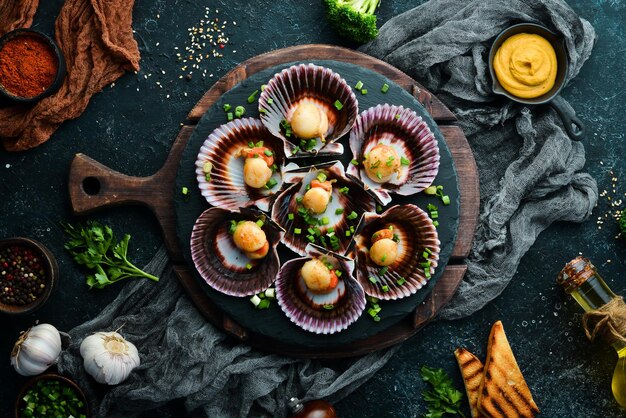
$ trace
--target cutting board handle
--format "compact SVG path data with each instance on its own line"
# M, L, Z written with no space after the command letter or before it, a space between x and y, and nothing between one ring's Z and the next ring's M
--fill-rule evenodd
M75 155L70 167L69 182L69 191L72 208L75 214L82 215L101 208L126 204L143 204L153 209L153 199L162 195L154 191L156 185L152 176L143 178L124 175L111 169L83 154L79 153Z

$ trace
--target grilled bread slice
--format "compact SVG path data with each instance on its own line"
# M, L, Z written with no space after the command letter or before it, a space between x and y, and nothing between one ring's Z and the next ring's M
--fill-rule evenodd
M467 396L470 406L471 414L472 418L484 418L477 408L477 403L479 395L480 384L483 377L483 364L475 355L464 348L457 348L454 353L456 358L462 375Z
M493 326L489 338L486 359L483 376L479 391L478 408L481 413L492 418L533 418L539 411L520 370L507 339L501 321L497 321Z

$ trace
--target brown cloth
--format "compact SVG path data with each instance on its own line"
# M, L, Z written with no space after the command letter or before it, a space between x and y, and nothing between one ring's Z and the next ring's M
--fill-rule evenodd
M32 106L19 105L0 109L0 138L5 149L9 151L23 151L37 146L46 141L65 120L76 118L85 110L92 95L98 92L129 70L139 71L139 51L132 32L132 12L134 0L66 0L56 22L56 40L65 57L67 68L67 75L59 91ZM9 0L8 4L0 6L0 11L8 7L7 12L14 16L29 16L32 22L32 3L38 2ZM27 17L19 17L21 22L30 23ZM5 24L4 19L0 18L0 23ZM0 33L5 29L1 26Z
M18 28L30 27L32 23L35 13L39 4L39 0L2 0L0 3L0 36L1 36L8 32Z

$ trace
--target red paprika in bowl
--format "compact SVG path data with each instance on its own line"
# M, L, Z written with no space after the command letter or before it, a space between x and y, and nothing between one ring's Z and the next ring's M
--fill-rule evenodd
M58 47L51 38L41 32L29 29L18 29L4 35L0 40L0 93L5 97L15 102L28 103L35 102L53 93L60 87L66 72L65 62L61 52Z

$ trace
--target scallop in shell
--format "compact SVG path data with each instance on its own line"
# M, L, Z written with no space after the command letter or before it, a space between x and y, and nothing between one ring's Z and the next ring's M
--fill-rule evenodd
M190 242L192 259L199 274L211 287L225 294L233 296L246 296L256 294L268 288L275 279L280 267L279 259L276 247L280 241L282 233L281 229L263 213L256 210L242 208L240 212L214 207L204 211L196 221L193 228ZM246 221L251 221L257 223L265 234L266 239L269 244L269 249L263 258L252 259L236 245L232 232L233 226Z
M314 243L340 254L346 250L362 214L375 209L374 199L356 182L345 176L344 169L340 162L336 161L314 166L299 168L285 172L284 176L285 184L290 184L276 199L272 208L272 219L285 230L283 241L286 246L302 256L306 255L306 246L310 243ZM314 191L315 182L327 184L331 183L331 188L322 211L313 211L314 205L307 205L307 200Z
M356 260L356 276L368 295L381 299L388 300L400 299L412 295L425 285L434 273L438 263L440 247L437 231L427 213L416 206L408 204L391 207L382 214L366 213L361 220L353 241L350 245L350 253L354 252ZM395 244L395 248L386 253L378 254L375 262L371 253L375 240L386 232ZM387 256L395 258L392 263L390 259L385 260Z
M348 132L355 122L358 112L358 103L355 95L344 79L338 74L327 68L311 64L301 64L292 66L276 74L268 83L259 98L259 108L262 121L272 134L283 139L285 154L289 158L307 157L311 155L343 155L343 145L334 142ZM291 124L288 128L286 122Z
M334 253L326 251L316 246L310 246L306 249L309 254L305 257L292 259L283 265L276 280L276 296L279 305L289 319L298 326L305 330L319 334L331 334L339 332L345 329L359 318L365 308L366 302L363 288L352 275L354 265L353 261ZM334 272L339 271L336 285L333 289L323 292L314 292L309 289L303 277L302 270L306 263L313 260L320 261Z
M215 129L202 145L195 164L197 180L202 194L211 205L233 210L254 205L267 212L273 196L282 186L282 174L285 158L282 141L271 134L258 119L250 118L234 120ZM261 181L252 188L249 171L254 177L256 182Z
M413 110L399 106L385 104L367 109L358 116L349 140L354 162L359 164L351 164L347 174L358 179L365 189L373 193L378 201L384 205L391 201L390 193L402 195L411 195L419 192L431 185L438 173L440 156L436 138L424 120Z

